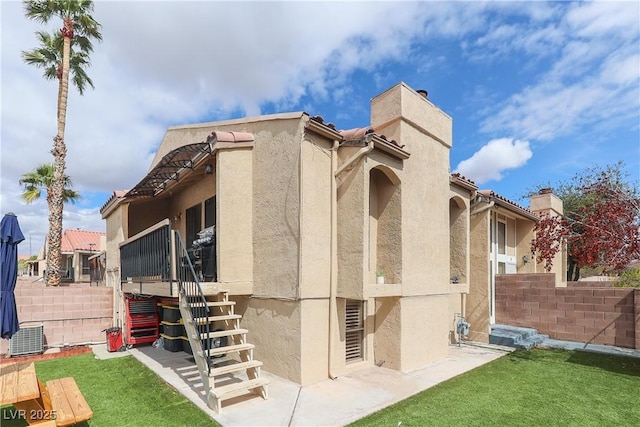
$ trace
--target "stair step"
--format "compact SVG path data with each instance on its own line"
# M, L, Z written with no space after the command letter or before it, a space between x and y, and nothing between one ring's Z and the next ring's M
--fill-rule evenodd
M220 307L229 306L233 306L237 303L234 301L207 301L206 306L211 307ZM203 302L196 302L189 304L193 307L201 307L203 306Z
M233 352L237 352L249 350L256 348L253 344L245 343L246 344L228 345L230 346L218 347L207 350L210 357L211 356Z
M537 330L533 328L522 327L500 324L495 324L491 326L491 332L501 333L503 331L507 332L516 333L520 335L524 338L528 338L530 336L537 334Z
M212 322L230 320L241 319L243 315L233 314L231 315L223 315L217 316L203 317L195 318L194 320L197 324L212 323Z
M267 385L269 382L266 378L258 378L250 380L239 382L220 387L212 388L210 392L213 395L218 399L227 399L241 395L246 393L246 391L255 388Z
M211 378L217 376L235 372L248 369L255 368L262 366L262 362L255 360L250 361L233 363L211 369L209 376Z
M213 338L226 337L236 335L248 334L248 330L246 329L229 329L231 330L215 331L209 332L208 335L210 339ZM202 333L201 335L201 339L204 340L208 337L206 333Z
M538 334L536 329L530 328L518 327L507 325L493 325L489 337L489 343L499 345L517 348L529 349L533 348L544 341L549 336Z

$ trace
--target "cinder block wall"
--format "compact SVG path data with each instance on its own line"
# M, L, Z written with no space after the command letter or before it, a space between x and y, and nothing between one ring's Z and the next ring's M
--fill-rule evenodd
M67 345L75 345L92 342L105 342L105 334L103 330L112 326L113 288L101 287L90 287L88 283L67 285L58 287L46 287L43 282L33 282L29 280L19 279L15 292L18 317L20 324L34 322L43 323L45 348ZM0 340L0 354L8 354L9 340Z
M611 288L616 281L612 280L610 281L567 281L567 287L577 287L584 288L589 287L589 288L593 287L600 288Z
M628 288L612 288L605 282L600 289L592 286L556 288L553 274L496 275L496 323L535 328L540 332L556 339L633 348L640 348L640 289Z

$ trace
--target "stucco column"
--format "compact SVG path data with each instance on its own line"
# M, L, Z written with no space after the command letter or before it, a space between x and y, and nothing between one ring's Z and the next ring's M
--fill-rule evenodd
M542 189L538 194L534 195L530 198L530 210L539 215L562 216L563 214L563 204L562 200L553 194L550 189ZM566 287L566 246L563 241L562 246L562 250L557 253L554 258L552 268L550 272L555 274L555 279L556 287Z

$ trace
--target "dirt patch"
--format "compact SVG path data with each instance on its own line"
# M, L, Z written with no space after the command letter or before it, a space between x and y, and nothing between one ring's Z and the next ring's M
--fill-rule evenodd
M74 356L93 352L89 346L75 346L73 347L69 347L61 348L60 351L53 352L35 355L30 355L10 357L4 355L0 355L0 364L6 363L47 360L64 357Z

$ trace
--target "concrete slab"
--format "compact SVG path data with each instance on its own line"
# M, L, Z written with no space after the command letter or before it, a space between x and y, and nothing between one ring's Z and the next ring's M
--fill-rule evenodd
M330 380L330 379L302 387L292 382L262 371L262 375L270 380L269 389L269 399L264 400L260 397L251 395L223 402L222 414L216 414L207 406L205 393L192 357L184 352L173 353L150 346L135 348L128 351L223 426L339 426L347 424L451 378L496 359L509 352L502 349L485 346L462 345L450 347L448 358L405 373L375 366Z
M108 351L106 343L101 344L91 345L90 347L92 351L97 359L102 360L110 359L120 357L129 356L132 354L128 350L124 351L114 352L110 352Z
M560 349L572 351L584 351L621 356L624 356L640 358L640 349L634 349L605 345L588 343L564 341L547 338L538 346L543 347Z

